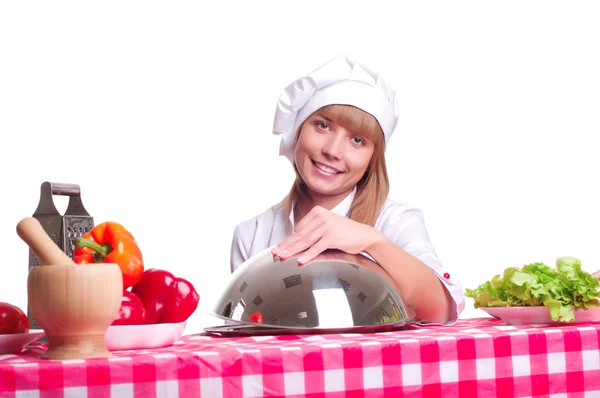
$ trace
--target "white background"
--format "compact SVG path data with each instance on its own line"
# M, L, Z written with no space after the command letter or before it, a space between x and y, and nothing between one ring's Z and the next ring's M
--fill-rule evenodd
M20 219L32 215L38 204L40 183L47 181L80 184L84 204L97 223L115 219L130 229L142 247L147 267L163 268L192 281L201 295L201 305L188 324L187 334L216 322L208 313L229 278L229 250L234 226L281 200L291 185L294 173L286 159L278 156L279 139L270 133L276 101L284 85L341 53L348 53L380 72L397 92L402 115L387 152L392 198L417 204L423 208L432 242L445 266L468 287L474 287L506 268L540 260L552 266L559 255L577 256L590 273L600 269L599 117L600 101L600 7L596 1L562 2L549 1L367 2L182 2L131 1L57 2L3 2L0 6L0 156L1 183L0 230L0 300L26 307L27 248L14 229ZM486 315L468 301L462 317ZM66 197L54 197L60 211L66 210Z

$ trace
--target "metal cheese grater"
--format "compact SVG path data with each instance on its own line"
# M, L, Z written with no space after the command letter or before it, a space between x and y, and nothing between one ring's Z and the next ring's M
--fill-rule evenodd
M73 258L74 250L74 240L88 232L94 227L93 217L88 213L83 205L80 194L80 185L46 182L41 185L40 199L39 204L33 215L40 223L46 232L59 247L71 258ZM55 206L53 199L53 195L69 196L69 201L64 216L60 214ZM29 249L29 268L40 265L39 259L35 255L31 249ZM41 328L32 317L28 305L27 312L30 322L30 328Z

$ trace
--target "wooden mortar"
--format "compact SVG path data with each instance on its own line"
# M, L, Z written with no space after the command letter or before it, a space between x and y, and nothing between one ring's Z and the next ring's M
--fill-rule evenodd
M112 263L76 264L58 247L35 218L29 217L20 221L17 226L17 232L21 239L28 244L40 261L40 266L32 267L29 272L27 285L28 293L28 301L31 313L45 332L48 339L48 349L42 358L49 359L68 359L101 358L110 357L111 353L106 347L104 341L106 331L116 317L121 305L123 290L122 274L118 265Z

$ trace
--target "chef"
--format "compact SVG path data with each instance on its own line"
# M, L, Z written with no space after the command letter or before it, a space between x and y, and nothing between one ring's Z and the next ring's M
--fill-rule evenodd
M395 93L375 71L345 56L339 56L286 86L277 103L273 131L281 140L279 153L289 159L296 176L288 195L281 201L260 214L235 226L230 256L232 272L253 255L271 247L273 256L283 261L293 257L302 266L332 248L348 254L362 254L368 256L387 272L396 284L406 306L412 308L421 321L452 325L464 309L464 294L460 283L450 270L442 266L430 242L422 213L419 207L388 198L389 184L385 160L386 148L398 122L399 111Z

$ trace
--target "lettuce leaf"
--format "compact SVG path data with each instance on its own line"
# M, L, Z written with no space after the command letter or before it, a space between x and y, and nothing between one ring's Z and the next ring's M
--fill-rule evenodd
M543 263L531 263L519 268L515 267L506 268L501 275L496 275L490 280L473 289L466 289L466 296L473 298L475 308L484 307L542 306L548 307L551 316L554 321L570 322L574 320L574 311L596 307L600 305L600 282L590 274L582 270L580 259L566 256L557 258L555 269L550 267Z

